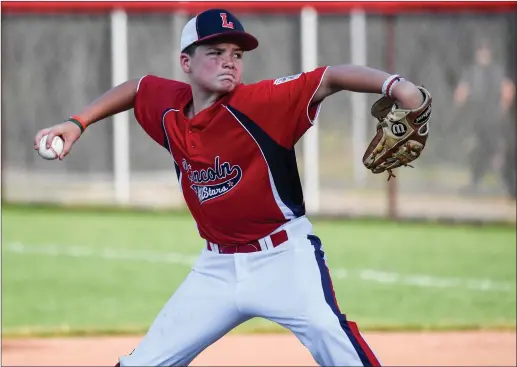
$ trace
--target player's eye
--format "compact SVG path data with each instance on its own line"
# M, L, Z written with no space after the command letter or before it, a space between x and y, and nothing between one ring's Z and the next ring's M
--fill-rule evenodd
M238 59L242 59L243 55L241 52L235 52L234 55L235 58Z

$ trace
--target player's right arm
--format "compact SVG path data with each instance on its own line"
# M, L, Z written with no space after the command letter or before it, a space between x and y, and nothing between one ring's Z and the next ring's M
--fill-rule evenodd
M133 108L136 96L139 79L133 79L125 82L115 87L96 99L91 103L80 113L74 116L82 123L84 128L96 122L116 114L127 110ZM82 133L81 127L72 122L66 121L41 130L36 134L34 142L34 149L38 151L40 139L45 135L48 135L47 142L47 149L55 136L59 136L63 138L64 142L64 150L58 159L63 159L69 152L74 142L78 140Z
M176 95L185 90L185 84L151 75L147 75L139 79L129 80L110 90L92 102L80 113L73 116L79 123L66 121L38 132L35 138L34 147L37 151L39 142L43 136L48 134L47 142L51 142L55 136L61 136L65 142L63 152L58 159L63 159L69 152L74 142L78 140L85 128L96 122L121 112L134 108L135 117L139 123L149 136L163 147L165 138L161 124L162 115Z

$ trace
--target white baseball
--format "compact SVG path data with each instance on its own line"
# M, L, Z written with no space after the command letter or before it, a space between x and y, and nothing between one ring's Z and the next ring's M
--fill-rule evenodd
M39 148L38 152L41 157L48 160L53 160L59 157L63 150L64 145L64 141L59 136L55 136L49 149L46 148L46 144L48 135L44 135L40 141Z

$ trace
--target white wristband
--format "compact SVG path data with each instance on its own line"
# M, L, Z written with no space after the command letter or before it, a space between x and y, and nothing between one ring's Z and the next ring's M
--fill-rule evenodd
M392 90L394 85L401 81L404 81L405 79L396 74L394 74L387 78L383 84L382 89L382 94L387 97L391 98L392 96Z

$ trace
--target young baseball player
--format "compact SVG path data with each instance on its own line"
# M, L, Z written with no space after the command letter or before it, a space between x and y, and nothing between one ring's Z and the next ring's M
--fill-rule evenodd
M312 71L248 85L241 84L244 63L243 54L258 47L257 39L245 31L238 19L225 9L209 9L187 22L182 32L180 66L190 79L188 84L151 75L128 81L112 89L66 121L38 132L33 145L38 150L40 140L48 134L48 145L56 135L64 138L64 149L58 159L63 159L86 128L98 121L133 107L137 121L150 137L169 152L185 200L204 242L203 249L191 272L165 305L136 349L118 361L121 366L158 366L187 365L202 351L238 325L254 317L266 318L291 330L309 350L318 364L337 366L378 366L379 361L361 335L356 324L345 317L338 307L321 241L313 232L311 223L305 215L304 201L294 150L295 144L313 124L323 100L334 93L345 90L391 96L406 108L419 108L424 97L415 85L398 77L371 68L349 65L320 67Z

